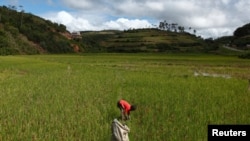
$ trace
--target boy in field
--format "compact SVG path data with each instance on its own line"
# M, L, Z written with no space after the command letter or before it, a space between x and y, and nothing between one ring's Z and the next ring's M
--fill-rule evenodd
M130 118L130 111L132 111L136 110L136 105L132 105L125 100L122 99L117 102L117 107L120 109L122 117L122 120L129 120Z

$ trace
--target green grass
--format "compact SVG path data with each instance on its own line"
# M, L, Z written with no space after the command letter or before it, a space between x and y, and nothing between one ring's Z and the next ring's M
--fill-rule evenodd
M120 112L116 106L117 99L123 98L138 105L138 109L131 113L131 120L127 122L131 130L129 134L130 140L150 141L175 140L207 140L207 124L250 124L250 110L248 84L250 64L250 60L242 60L232 57L189 54L175 55L177 54L85 54L83 55L48 55L26 56L8 56L0 57L0 140L61 140L105 141L110 139L111 135L111 123L113 119L118 117ZM206 76L194 76L194 72L225 75L229 75L229 78Z

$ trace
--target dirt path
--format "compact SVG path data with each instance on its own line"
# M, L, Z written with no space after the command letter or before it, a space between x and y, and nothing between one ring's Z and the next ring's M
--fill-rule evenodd
M240 52L244 52L244 50L241 50L237 49L224 45L223 44L223 48L224 48L234 51Z

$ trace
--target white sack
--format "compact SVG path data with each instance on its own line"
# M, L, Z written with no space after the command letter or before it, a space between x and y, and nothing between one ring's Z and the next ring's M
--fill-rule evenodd
M112 123L112 128L111 126L112 134L111 141L129 141L129 137L128 134L130 130L128 126L126 125L124 125L121 123L116 119L114 119Z

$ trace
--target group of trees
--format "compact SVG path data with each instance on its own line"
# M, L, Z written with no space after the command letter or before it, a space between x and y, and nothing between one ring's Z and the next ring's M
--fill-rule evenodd
M231 46L235 46L239 49L248 50L250 49L250 23L249 23L245 25L236 29L234 32L233 40L230 42Z
M165 20L160 22L159 23L159 29L164 30L175 32L185 32L185 27L183 26L178 25L178 23L169 23ZM196 32L196 31L194 28L193 31L194 35ZM193 29L191 27L187 28L189 29L189 31Z
M234 36L237 37L241 37L250 35L250 23L249 23L245 25L236 29L234 32Z
M25 11L23 10L23 6L21 5L17 6L19 7L12 5L7 6L9 7L5 6L1 7L0 20L0 22L4 23L8 23L13 24L17 27L20 28L22 25L23 19L23 15Z
M65 25L54 23L48 20L45 20L39 17L29 13L25 13L22 6L14 6L10 5L8 6L0 6L0 55L19 54L21 53L26 54L33 54L40 53L40 51L52 53L66 53L75 52L73 45L77 45L80 47L79 51L96 52L104 52L107 50L103 46L102 41L107 40L113 36L101 35L80 35L84 38L78 41L70 40L65 36L68 32ZM216 50L218 47L217 42L211 39L203 40L199 38L200 41L192 43L184 44L177 41L176 43L165 45L167 44L156 43L153 48L157 48L161 51L165 51L167 49L175 50L176 52L179 46L187 48L191 46L199 46L205 48L206 51ZM250 32L250 24L246 25L235 30L234 36L222 40L228 44L230 40L230 46L235 46L241 49L249 49L250 42L249 38ZM166 20L159 22L158 29L156 24L154 28L150 29L164 32L168 35L175 35L173 36L182 35L187 35L196 34L196 30L190 27L181 26L176 23L169 23ZM152 45L148 45L148 43L141 43L141 48L146 47L151 49ZM134 33L143 31L137 30L132 29L132 30L123 31L125 32ZM138 46L130 39L125 40L126 43ZM121 50L126 50L128 47L128 45L121 47ZM132 52L138 51L133 48ZM117 34L118 38L122 35ZM176 32L184 33L185 34L180 34ZM197 37L192 35L195 39ZM111 51L117 51L116 49ZM178 36L178 40L180 37ZM246 56L249 57L250 55Z

